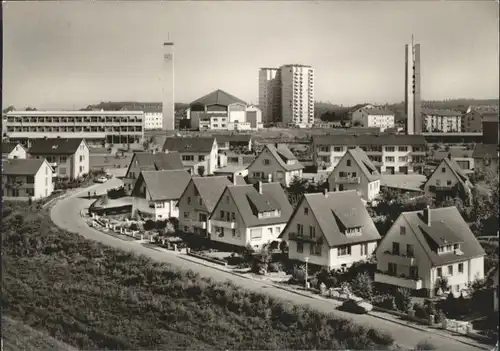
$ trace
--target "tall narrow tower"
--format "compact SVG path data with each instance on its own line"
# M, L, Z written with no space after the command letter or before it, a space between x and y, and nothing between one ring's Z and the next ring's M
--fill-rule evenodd
M420 64L420 44L414 44L413 35L411 45L405 45L405 111L407 118L407 129L406 131L409 135L422 133L421 97Z
M163 118L162 129L166 131L173 130L175 129L175 116L174 93L174 42L165 42L163 45L163 59L162 90Z

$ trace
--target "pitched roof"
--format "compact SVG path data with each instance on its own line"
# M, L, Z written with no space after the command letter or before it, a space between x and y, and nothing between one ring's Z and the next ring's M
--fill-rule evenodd
M23 146L19 143L10 142L6 142L2 141L1 146L1 150L2 154L7 154L12 152L18 145Z
M162 170L160 171L142 171L133 190L133 194L137 195L140 184L144 182L153 201L160 200L178 200L187 186L191 178L190 174L186 171L182 170Z
M281 223L285 223L289 220L293 210L283 189L280 183L261 183L262 189L262 194L260 194L254 185L233 185L227 187L227 191L232 198L241 216L246 227L250 227L262 225L271 225ZM273 209L279 209L282 213L277 217L270 217L258 218L258 211L269 211Z
M34 139L28 152L33 155L69 155L73 154L77 151L83 140L82 138L73 138L69 139L57 138L50 139Z
M441 168L443 163L446 164L456 178L461 187L465 190L472 187L472 185L468 177L460 166L453 160L448 157L444 157L441 161L438 166L436 166L434 170L430 176L429 177L426 183L431 179L433 174L439 169Z
M425 107L422 111L422 113L427 115L446 116L462 116L462 112L454 110L438 109L425 109Z
M282 167L288 171L303 169L304 167L297 159L294 154L290 151L286 145L282 144L278 144L276 145L272 144L268 144L265 146L275 158ZM294 161L294 164L288 164L287 161ZM256 158L252 163L255 162Z
M460 214L456 207L445 207L447 208L430 209L431 221L431 226L428 227L422 211L403 212L401 215L406 221L413 232L424 249L433 266L438 266L465 260L476 257L485 255L485 252L465 221ZM463 255L456 255L454 252L438 254L437 249L438 245L450 245L454 242L456 243L460 242Z
M237 103L246 105L246 102L222 90L218 89L192 102L190 105L200 104L205 106L214 105L227 106L231 104Z
M163 146L163 151L176 151L180 153L184 153L188 152L193 153L210 153L212 149L215 137L167 137Z
M372 108L366 109L369 115L390 115L394 116L395 115L394 112L391 111L384 108L381 108L376 107Z
M223 134L219 135L215 135L217 142L236 142L240 143L244 142L248 143L252 138L252 136L248 134L234 134L232 135Z
M133 162L137 161L140 171L167 170L183 170L184 168L181 158L178 152L172 152L166 153L160 152L156 153L148 152L135 152L132 158L128 168L129 170Z
M2 161L3 168L2 173L6 175L35 175L45 161L45 159L10 159Z
M495 144L476 144L473 153L473 158L482 158L486 156L487 155L492 159L498 159L499 157L499 146Z
M359 104L355 105L350 108L349 108L348 112L354 112L358 110L366 107L367 106L372 106L372 104L364 103L366 104Z
M208 211L211 213L215 207L220 197L224 191L225 187L232 185L232 183L227 177L223 176L214 176L212 177L193 177L191 181L194 185L198 191Z
M363 173L367 178L369 182L375 181L380 179L380 174L376 168L363 150L358 147L354 149L349 149L343 157L346 157L346 155L350 155L352 158L358 165L361 169Z
M473 150L468 150L460 148L450 148L449 151L434 151L432 158L435 160L441 160L445 158L449 158L450 153L452 158L472 158L473 152Z
M332 247L363 242L379 240L380 236L361 199L355 190L336 192L321 193L305 194L302 199L306 203L317 222L329 246ZM356 228L361 226L361 235L346 236L344 232L344 228ZM302 207L298 206L295 213Z
M399 145L422 146L428 145L423 135L384 134L374 135L357 135L339 134L337 135L323 135L313 136L313 143L316 145L345 145L349 146L366 145L394 146Z

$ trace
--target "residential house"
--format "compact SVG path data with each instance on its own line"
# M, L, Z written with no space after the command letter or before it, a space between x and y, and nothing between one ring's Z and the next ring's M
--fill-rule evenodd
M267 144L260 153L248 167L249 180L252 184L259 181L280 182L283 186L288 187L293 179L297 176L301 178L304 166L298 161L294 154L290 151L286 145L280 144Z
M361 124L363 119L363 117L366 113L366 109L370 109L375 108L375 106L370 104L358 104L349 109L347 113L348 118L351 122L353 125L356 121L357 122Z
M482 115L479 111L475 110L471 110L463 115L462 119L461 130L462 132L471 133L478 133L482 132Z
M415 173L422 174L426 160L427 143L423 135L383 134L359 134L355 135L343 134L335 135L323 135L313 136L313 163L321 170L332 171L342 158L348 149L359 147L364 150L368 157L377 168L380 173L397 174L395 173L408 174Z
M289 249L289 258L303 262L307 259L310 264L327 267L331 269L342 269L350 266L355 262L369 259L376 248L380 236L361 199L355 190L338 192L313 193L303 195L290 220L280 237L288 243Z
M434 296L438 289L439 279L446 279L451 291L456 297L476 279L482 279L484 275L484 260L485 252L456 207L430 209L401 213L380 243L376 251L377 263L377 272L375 276L375 282L406 288L417 291L423 291L428 296Z
M383 108L373 107L370 108L366 107L353 112L353 117L359 122L362 127L371 127L378 128L379 131L383 132L389 128L395 128L395 114L392 112Z
M215 137L170 137L165 140L163 151L167 153L172 152L178 152L185 167L190 169L191 174L203 176L213 174L217 167L218 146Z
M380 174L363 150L359 148L354 149L348 149L340 161L328 177L329 190L333 191L356 190L363 200L370 202L377 197L380 191Z
M209 228L211 240L241 247L251 246L257 249L277 239L289 220L293 210L280 183L265 183L259 182L254 185L235 185L227 186L218 201L209 219Z
M54 177L63 178L76 179L88 174L90 170L90 154L88 146L85 140L77 138L71 139L56 138L50 139L34 139L28 152L32 158L45 158L54 170Z
M431 162L436 165L440 163L444 158L450 158L458 164L463 171L467 173L473 171L474 167L473 150L469 150L462 147L451 147L448 151L442 150L432 150L429 157Z
M177 203L189 182L191 178L189 172L182 170L161 170L159 171L142 171L139 176L132 191L133 200L132 213L136 212L142 216L151 218L154 220L164 220L173 217L177 218L179 214Z
M216 204L226 187L233 184L226 176L214 176L212 177L193 177L190 181L180 198L178 203L179 213L179 228L185 232L191 232L196 234L207 235L208 220Z
M2 141L1 147L2 153L2 160L9 159L26 159L27 157L27 152L23 145L19 143L15 143L5 142Z
M473 152L474 166L474 171L484 170L488 170L492 173L497 174L499 170L499 146L495 144L476 144Z
M45 159L7 159L2 162L3 169L2 172L2 189L4 198L27 198L40 199L51 195L54 189L52 180L53 174L53 169Z
M423 131L427 132L450 133L457 133L462 131L462 113L459 111L452 110L424 109L422 112Z
M472 197L471 192L473 186L465 173L456 162L451 159L451 156L443 159L439 165L434 170L427 180L424 185L424 190L425 194L432 196L439 200L458 197L470 203Z
M221 134L215 136L218 146L218 150L222 150L224 151L234 149L239 149L242 151L252 151L252 136L249 134L233 134L229 135L225 134Z
M134 153L127 169L124 180L124 184L129 193L133 189L136 181L142 171L178 170L184 170L184 166L178 152L163 153L154 151L152 152L136 152Z

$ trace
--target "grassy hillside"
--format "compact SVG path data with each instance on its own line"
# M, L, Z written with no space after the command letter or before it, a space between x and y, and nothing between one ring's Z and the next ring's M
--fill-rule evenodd
M266 295L250 292L229 283L216 283L189 271L180 271L168 265L152 261L145 257L110 248L56 228L45 212L36 212L25 205L5 202L1 222L3 242L3 283L2 306L5 314L80 349L162 349L166 350L185 349L195 350L248 349L389 349L394 341L390 335L355 325L352 322L317 312L305 307L292 305Z
M76 351L76 349L51 337L47 334L34 329L18 321L3 315L1 320L2 326L3 350L8 351L35 350L69 351Z

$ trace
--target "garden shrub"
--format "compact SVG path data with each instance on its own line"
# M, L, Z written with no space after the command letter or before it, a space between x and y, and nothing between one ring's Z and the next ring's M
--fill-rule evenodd
M431 343L428 339L426 339L421 341L416 345L415 350L421 351L426 350L437 350L437 347Z
M280 262L270 262L268 266L268 271L271 272L282 272L283 270L283 264Z
M295 265L293 268L292 276L295 281L299 283L305 283L305 278L306 274L305 269L305 265Z
M409 311L411 307L411 293L409 289L403 288L398 288L397 292L395 296L395 301L397 309L405 313Z
M371 300L373 295L373 281L368 273L364 272L355 276L351 283L352 293L357 296L361 297L365 299Z
M413 307L413 309L415 312L415 317L427 320L429 317L428 309L421 304L417 303L415 303Z

